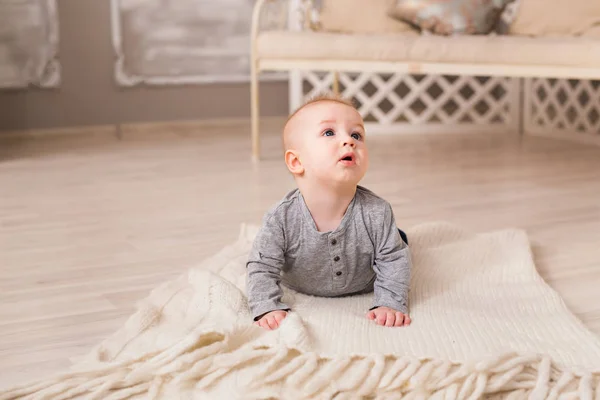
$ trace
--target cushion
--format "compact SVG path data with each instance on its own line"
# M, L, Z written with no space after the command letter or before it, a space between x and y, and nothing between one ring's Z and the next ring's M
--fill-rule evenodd
M600 0L551 0L551 7L548 0L520 0L515 20L509 30L510 34L519 35L539 36L550 35L579 35L589 30L595 25L600 24Z
M397 0L395 4L389 11L389 15L403 21L408 22L424 30L443 35L456 34L486 34L492 31L500 18L503 9L511 0Z
M600 68L600 40L592 37L543 37L535 38L523 36L497 35L467 35L450 37L446 36L410 34L357 34L353 35L321 32L267 31L259 35L257 45L259 58L295 60L353 60L376 61L464 63L483 64L496 64L583 67Z
M331 32L348 33L389 33L409 31L413 29L409 24L395 19L387 15L387 12L393 4L395 0L322 0L322 5L319 14L320 28L325 31Z

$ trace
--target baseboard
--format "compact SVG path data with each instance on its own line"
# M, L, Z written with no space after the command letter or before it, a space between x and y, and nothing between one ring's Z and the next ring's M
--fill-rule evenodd
M116 135L117 129L117 125L94 125L92 126L84 126L66 127L50 128L28 129L20 130L0 131L0 140L7 139L14 139L37 138L47 137L70 136L93 136Z
M600 133L593 135L586 133L567 131L526 130L525 129L524 136L533 136L537 137L555 139L578 143L591 145L600 146Z
M176 130L215 127L221 128L226 127L240 128L249 134L250 130L250 117L246 118L231 118L188 120L165 121L153 122L135 122L123 124L81 126L35 129L5 131L0 133L0 140L7 139L17 139L53 137L62 137L75 136L79 137L88 136L114 136L118 138L125 134L154 134L167 132L170 130ZM261 125L270 128L284 127L285 117L272 117L261 117Z

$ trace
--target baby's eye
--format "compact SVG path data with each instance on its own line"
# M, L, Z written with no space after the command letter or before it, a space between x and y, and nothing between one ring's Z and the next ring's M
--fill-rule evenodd
M325 137L326 136L330 136L334 135L334 134L333 130L329 129L327 130L323 133Z
M356 140L360 140L362 138L361 134L354 132L356 133L352 133L351 137L355 139Z

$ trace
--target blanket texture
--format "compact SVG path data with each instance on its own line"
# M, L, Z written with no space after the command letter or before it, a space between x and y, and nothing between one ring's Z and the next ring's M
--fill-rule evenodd
M243 225L238 240L176 280L165 283L153 290L121 329L98 345L86 358L59 376L0 392L0 399L32 398L55 399L85 398L92 399L199 399L400 398L455 399L493 397L548 399L567 398L600 399L600 338L588 331L537 273L526 233L516 229L474 234L446 223L420 225L408 230L414 265L410 294L411 326L399 328L380 327L365 317L372 295L324 299L285 290L285 299L293 309L278 330L267 332L252 324L245 294L245 262L258 227Z

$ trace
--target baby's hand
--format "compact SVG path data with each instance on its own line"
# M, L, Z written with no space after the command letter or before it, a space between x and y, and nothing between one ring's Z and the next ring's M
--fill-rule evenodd
M410 324L411 320L408 314L404 314L393 309L386 307L379 307L367 313L367 317L371 320L375 320L378 325L390 327L394 327L406 326Z
M266 314L259 319L255 324L267 330L273 330L277 329L280 325L282 320L286 318L288 312L281 310L276 310Z

